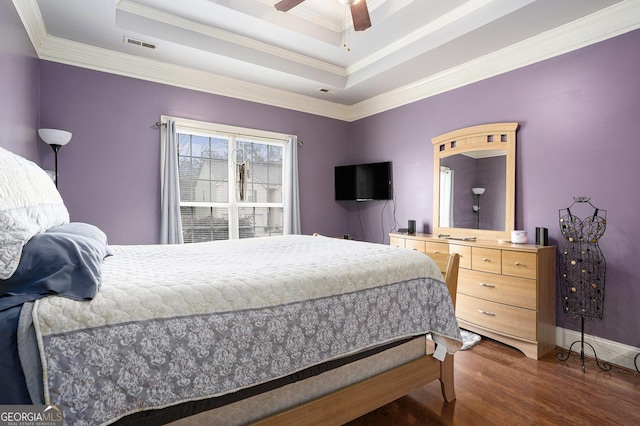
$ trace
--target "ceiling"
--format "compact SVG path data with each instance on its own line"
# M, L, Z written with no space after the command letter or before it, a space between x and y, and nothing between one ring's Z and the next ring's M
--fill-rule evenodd
M277 12L273 6L279 0L12 0L40 58L44 59L302 111L351 121L505 72L640 28L640 0L367 0L373 27L359 33L353 30L348 9L341 0L307 0L287 12Z

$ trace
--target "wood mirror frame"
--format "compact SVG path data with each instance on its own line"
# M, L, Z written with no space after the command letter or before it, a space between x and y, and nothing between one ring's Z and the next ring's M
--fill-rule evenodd
M446 133L432 139L434 150L433 235L448 235L453 238L473 238L509 241L515 222L515 174L516 152L516 130L519 123L494 123L469 127ZM483 151L487 153L499 150L506 150L505 204L504 229L495 230L464 228L448 227L440 227L440 173L441 159L458 154Z

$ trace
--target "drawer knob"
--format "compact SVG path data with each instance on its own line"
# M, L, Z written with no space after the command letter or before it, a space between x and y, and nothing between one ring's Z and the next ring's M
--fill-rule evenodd
M481 260L484 262L488 262L489 261L488 258L486 258L486 257Z
M489 311L484 311L480 309L478 309L478 312L484 315L491 316L495 316L495 313L487 312Z
M495 285L490 284L481 282L478 282L477 284L483 287L491 288L495 288Z
M521 267L521 263L518 261L516 261L515 264L515 266L519 267L520 265Z

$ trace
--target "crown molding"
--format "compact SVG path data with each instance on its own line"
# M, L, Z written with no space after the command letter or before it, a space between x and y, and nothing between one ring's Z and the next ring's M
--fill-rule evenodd
M115 7L120 10L172 26L201 34L205 36L221 40L287 60L344 77L346 73L344 68L300 54L243 36L220 29L169 14L150 7L144 6L128 0L123 0Z
M47 35L44 24L35 0L12 0L40 59L121 75L258 103L351 122L420 100L572 51L640 28L640 0L624 0L607 8L553 30L541 34L501 50L416 82L377 96L351 106L314 98L214 74L62 39Z
M293 93L206 72L101 48L52 36L48 36L41 45L40 59L159 83L279 107L341 120L345 120L348 113L348 106Z
M508 47L413 83L369 99L351 106L349 121L354 121L427 98L476 82L579 49L640 28L640 2L636 0L623 0L623 1L593 14Z
M404 37L385 47L374 54L369 56L346 68L346 74L351 75L395 52L403 48L419 41L452 23L465 17L490 3L495 0L475 0L456 8L438 18Z
M40 54L40 47L47 35L46 27L38 6L35 0L12 0L14 6L20 18L34 48L38 57Z

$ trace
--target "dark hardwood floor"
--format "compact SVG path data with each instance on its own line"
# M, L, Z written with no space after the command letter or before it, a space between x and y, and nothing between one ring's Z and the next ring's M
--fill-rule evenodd
M586 373L582 372L580 357L575 355L563 362L556 359L554 351L538 361L527 358L519 351L494 341L483 339L479 344L469 350L455 353L455 381L457 400L447 404L443 401L438 382L429 384L371 413L349 423L348 426L431 425L635 425L640 425L640 375L635 371L614 367L610 372L602 372L590 358L586 360Z

